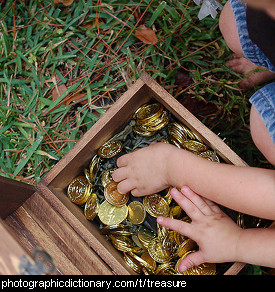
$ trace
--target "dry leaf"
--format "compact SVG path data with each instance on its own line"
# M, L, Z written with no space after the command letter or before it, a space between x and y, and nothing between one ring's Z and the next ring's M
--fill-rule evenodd
M56 85L60 82L60 78L58 76L54 76L51 80L54 84L55 86L52 92L52 100L54 101L63 93L68 89L65 84Z
M55 5L57 3L61 3L65 5L66 6L72 5L71 4L75 1L73 0L54 0Z
M82 93L76 93L72 95L66 102L67 107L70 103L76 104L77 103L86 104L87 102L87 95Z
M136 37L140 40L147 44L156 44L158 41L158 39L154 31L151 29L147 27L143 24L138 27L135 32L135 37Z

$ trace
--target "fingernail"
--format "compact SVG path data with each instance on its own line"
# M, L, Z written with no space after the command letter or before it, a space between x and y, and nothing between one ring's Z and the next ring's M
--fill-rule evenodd
M160 216L158 218L157 216L157 221L160 225L163 221L163 217L161 216Z
M181 266L180 268L179 266L179 271L182 273L186 271L187 269L187 267L185 266Z

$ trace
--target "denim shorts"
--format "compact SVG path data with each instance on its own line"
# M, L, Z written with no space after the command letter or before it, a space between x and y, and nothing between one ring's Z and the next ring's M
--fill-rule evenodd
M237 28L242 50L246 58L250 60L254 64L258 66L262 66L266 68L270 71L275 72L275 67L269 60L258 46L249 38L246 21L246 4L243 3L236 0L229 0L233 11ZM251 104L253 105L262 118L267 128L272 139L273 143L275 143L275 82L266 85L255 93L250 99Z
M266 68L271 72L275 72L275 67L269 60L258 46L254 43L252 41L249 37L246 20L246 4L241 2L237 0L229 0L232 8L236 24L241 45L242 50L246 58L248 59L254 64L258 66L262 66Z

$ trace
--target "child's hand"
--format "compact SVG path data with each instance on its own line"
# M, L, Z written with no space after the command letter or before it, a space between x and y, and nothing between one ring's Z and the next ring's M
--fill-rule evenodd
M187 214L191 218L192 222L188 223L179 220L162 217L158 217L157 222L162 225L178 232L196 241L199 247L199 251L190 254L182 260L179 266L179 271L182 272L196 265L206 262L212 262L212 263L236 261L238 241L242 231L227 215L223 213L217 205L206 199L201 197L185 186L181 190L182 194L175 188L171 191L171 195Z
M168 165L170 158L171 151L173 151L176 147L172 145L164 143L152 143L151 145L120 157L117 162L118 169L113 172L112 176L115 181L119 182L118 187L119 192L124 193L131 191L134 196L142 196L152 194L164 189L169 186L168 180L169 174Z

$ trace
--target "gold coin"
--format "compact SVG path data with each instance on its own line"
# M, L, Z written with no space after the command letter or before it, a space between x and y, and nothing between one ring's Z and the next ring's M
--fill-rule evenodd
M208 160L213 161L214 155L214 151L208 150L203 152L202 152L198 155ZM220 161L218 156L216 154L215 158L215 162L218 162L219 164Z
M101 222L106 225L113 225L118 224L125 220L127 216L128 212L128 207L125 205L121 206L123 207L118 207L110 204L108 201L104 201L100 206L99 208L98 215Z
M163 239L162 242L162 247L167 256L168 256L172 258L177 254L177 251L178 245L175 240L174 235L174 231L169 231Z
M148 104L149 103L146 103L144 104L138 108L135 112L133 116L133 119L136 119L137 117L138 112L139 112L145 108Z
M156 274L159 275L172 275L176 274L176 272L174 268L174 264L172 262L169 262L161 264L157 267L156 272Z
M100 158L96 155L94 155L90 163L89 168L89 174L91 182L93 181L97 171L99 167L99 162Z
M131 223L136 224L140 224L144 222L146 215L146 211L142 203L138 201L132 201L128 206L128 218Z
M175 242L179 245L180 245L187 239L188 239L187 237L177 232L174 232L174 236Z
M179 257L181 257L189 251L195 248L196 246L196 242L189 238L185 240L180 244L180 246L178 248L177 253Z
M183 271L183 275L215 275L216 273L216 265L213 263L202 263L202 264L195 266L194 266L190 268L184 272Z
M120 193L117 189L118 182L112 181L108 183L104 189L104 196L107 201L111 204L116 206L120 206L124 205L128 202L129 198L129 193L123 194Z
M169 262L171 259L171 257L167 255L163 249L161 242L158 237L154 237L150 242L148 246L148 252L153 259L157 262L160 263Z
M150 263L138 256L132 252L128 253L134 258L143 266L150 271L154 271L156 266L155 260L154 263L155 265L154 266L150 264Z
M143 199L143 204L146 210L150 215L154 217L163 216L167 217L169 214L169 205L165 199L158 194L152 194L154 195L145 196Z
M115 224L113 225L108 225L104 227L101 229L100 230L102 234L107 234L112 231L114 231L125 230L126 228L126 226L122 224Z
M135 246L134 242L128 237L126 236L115 234L109 234L109 238L111 239L112 243L116 249L120 250L121 251L128 252L132 250Z
M89 188L90 190L89 184L85 176L77 176L69 185L67 191L68 198L74 203L80 205L84 204L87 200L89 196Z
M93 220L96 216L98 211L99 205L99 201L97 195L94 193L92 193L89 198L86 202L84 209L84 214L87 220Z
M138 232L138 238L142 244L145 248L148 248L148 246L150 242L155 236L155 235L154 231L151 230L142 226L141 226Z
M161 116L163 111L163 107L162 104L158 103L152 103L154 104L147 105L145 106L137 112L136 117L136 119L141 121L144 123L149 122L147 121L152 121L156 119Z
M112 176L113 171L114 173L115 168L108 168L110 169L105 169L102 174L101 178L101 182L104 188L105 186L106 188L106 186L109 182L113 181Z
M182 142L182 146L187 150L193 151L196 152L201 152L206 151L208 147L200 142L192 140L186 140Z
M157 132L149 131L145 128L144 127L140 127L134 126L133 129L134 133L135 133L141 136L148 137L152 136Z
M138 261L129 255L129 253L125 253L124 251L123 259L128 266L137 273L140 274L142 271L142 267Z
M157 269L156 268L156 261L152 258L148 252L144 252L143 254L142 252L141 259L142 259L148 263L152 268L153 266L153 270Z
M109 158L113 157L119 153L122 150L123 146L122 142L120 141L110 141L105 143L99 148L98 153L98 155L103 158Z

